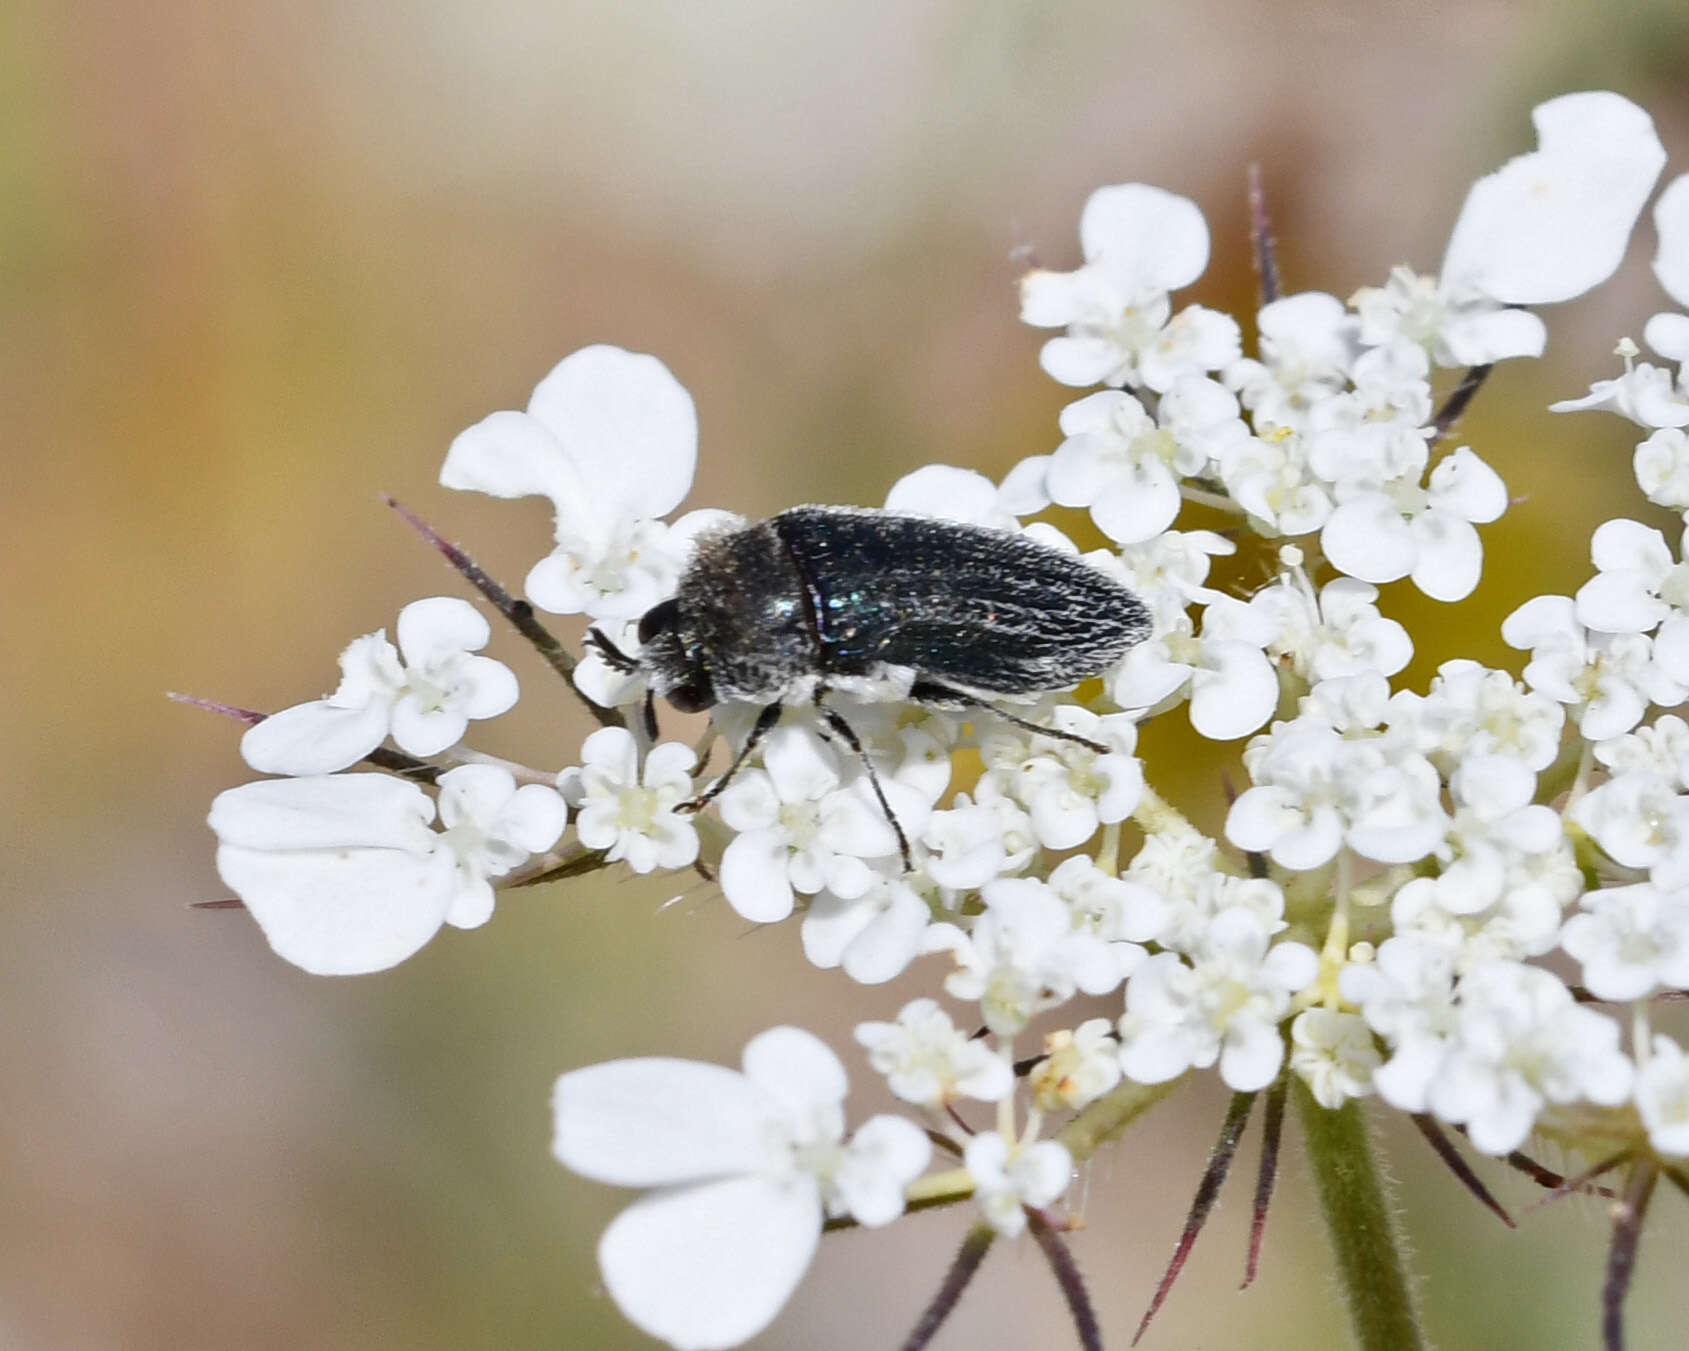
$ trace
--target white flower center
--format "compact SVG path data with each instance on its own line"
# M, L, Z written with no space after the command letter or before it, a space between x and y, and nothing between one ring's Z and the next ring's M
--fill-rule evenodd
M617 824L620 829L629 830L642 834L649 834L654 827L656 815L662 809L658 791L634 785L621 789L618 795L618 809Z

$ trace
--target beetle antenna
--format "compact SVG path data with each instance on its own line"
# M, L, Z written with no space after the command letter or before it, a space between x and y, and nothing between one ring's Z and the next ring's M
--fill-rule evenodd
M887 820L895 832L905 873L913 872L914 868L907 838L887 799L874 766L856 733L842 715L821 701L826 691L820 688L815 695L815 707L829 728L841 738L862 763L875 796Z
M654 695L648 688L643 703L642 714L644 726L649 741L654 743L658 740L659 730L654 704Z
M1020 717L976 697L936 681L917 680L911 688L909 697L913 701L942 707L960 705L984 710L1015 726L1042 736L1082 745L1099 754L1109 754L1114 748L1075 733L1042 725Z
M605 662L618 672L624 674L630 673L638 667L638 661L624 652L597 626L592 626L587 630L586 640L592 645L597 647Z

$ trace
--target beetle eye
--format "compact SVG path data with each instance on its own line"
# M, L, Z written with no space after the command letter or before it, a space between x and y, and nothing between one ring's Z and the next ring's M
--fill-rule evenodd
M667 691L665 697L676 710L685 713L695 713L704 711L714 706L717 702L711 685L706 677L700 675Z
M679 625L680 611L676 599L670 598L659 603L647 611L640 620L638 628L638 636L641 646L648 644L655 634L675 629Z

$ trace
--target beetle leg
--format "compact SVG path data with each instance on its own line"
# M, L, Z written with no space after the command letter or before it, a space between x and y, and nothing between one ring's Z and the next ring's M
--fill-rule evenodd
M1044 726L1019 717L968 693L928 679L917 679L911 687L909 697L914 702L978 708L985 710L1011 724L1039 735L1082 745L1100 754L1110 753L1114 748L1085 737L1059 729Z
M862 763L875 796L896 836L905 874L914 871L911 852L903 829L888 801L871 760L854 730L840 713L822 702L827 690L822 686L815 693L814 706L830 730L840 737Z
M606 664L619 673L626 674L636 670L639 664L637 660L621 650L597 625L588 628L587 641L598 649Z
M677 809L695 813L703 808L726 788L761 742L777 723L783 710L783 705L777 702L766 706L762 709L745 743L724 774L713 783L699 796L678 805Z

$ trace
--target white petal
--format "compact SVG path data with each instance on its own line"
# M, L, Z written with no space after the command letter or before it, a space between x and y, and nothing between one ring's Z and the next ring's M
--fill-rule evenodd
M459 742L467 729L467 717L455 708L425 707L414 693L406 693L394 705L392 711L392 735L396 745L410 754L421 757L436 755Z
M919 952L930 913L925 903L907 886L894 886L891 901L843 950L840 964L848 977L860 984L879 984L899 976Z
M728 845L721 860L719 880L723 893L735 912L754 923L776 923L790 915L794 905L794 894L788 871L789 854L787 838L782 830L750 830L737 836Z
M1417 546L1417 556L1410 574L1415 586L1432 599L1449 602L1463 599L1475 589L1482 572L1482 545L1475 527L1452 513L1433 509L1414 518L1409 527Z
M1191 1067L1190 1040L1182 1030L1162 1025L1149 1024L1123 1042L1120 1053L1121 1068L1127 1077L1140 1084L1155 1084L1171 1080Z
M806 958L818 968L831 969L839 966L848 947L876 917L874 905L861 899L848 900L823 891L814 897L801 922L801 939Z
M534 854L542 852L556 843L566 825L567 807L559 792L543 784L527 784L519 787L500 813L498 824L500 837Z
M485 617L469 602L453 597L430 597L407 604L399 613L396 628L398 645L407 665L429 666L446 657L462 652L477 651L490 641L490 627Z
M893 485L885 501L885 509L965 522L997 524L989 519L995 512L997 489L990 479L978 472L946 465L932 464L905 475Z
M737 1346L763 1330L783 1308L811 1262L820 1235L822 1212L814 1179L802 1176L783 1181L762 1177L744 1177L654 1193L635 1202L613 1221L600 1240L598 1255L605 1286L624 1315L640 1329L682 1351L708 1351Z
M358 708L340 708L322 699L287 708L250 727L241 737L241 755L252 768L264 773L295 775L327 775L346 768L368 755L388 736L391 707L385 699L376 699Z
M1202 735L1214 740L1229 740L1244 736L1265 724L1277 703L1279 685L1272 666L1260 649L1241 642L1205 642L1204 665L1193 673L1190 712L1192 726Z
M448 904L444 922L456 928L467 929L479 927L489 921L495 909L495 892L491 884L482 877L465 878L460 868L457 887Z
M1492 308L1481 304L1452 309L1439 330L1439 336L1447 354L1438 359L1452 365L1481 365L1517 357L1540 357L1546 346L1547 328L1541 317L1529 311L1515 308Z
M1418 552L1411 531L1392 502L1381 494L1363 494L1337 506L1321 531L1321 545L1328 559L1345 574L1376 584L1397 580L1411 572Z
M1575 598L1579 620L1589 628L1606 633L1643 633L1653 628L1670 613L1670 608L1656 596L1652 595L1635 572L1600 572L1579 588Z
M931 1143L924 1131L906 1118L878 1114L855 1131L836 1182L849 1213L863 1225L872 1227L884 1225L904 1212L903 1186L923 1172L931 1156Z
M1013 467L1003 479L998 490L996 507L1014 517L1024 517L1036 514L1051 504L1045 486L1050 456L1040 455L1026 458Z
M217 795L207 820L222 844L272 851L310 851L354 847L375 847L424 852L432 848L436 837L428 827L436 814L432 800L416 785L382 773L301 777L253 782Z
M1658 249L1653 267L1660 284L1679 305L1689 309L1689 173L1672 181L1657 199L1654 209L1654 218L1659 238Z
M1140 461L1125 474L1115 476L1109 486L1091 506L1091 518L1109 538L1120 544L1140 543L1154 538L1169 527L1178 513L1181 501L1176 481L1166 466L1158 460Z
M361 974L390 968L419 950L439 929L458 887L455 862L446 850L423 854L383 848L346 848L280 853L225 844L217 853L218 874L240 896L278 955L312 973L327 975Z
M742 1063L747 1078L760 1089L807 1117L816 1106L841 1104L849 1088L842 1062L823 1040L798 1027L779 1026L758 1034L744 1048Z
M1022 278L1019 287L1021 321L1032 326L1049 328L1062 327L1074 321L1085 311L1096 288L1096 280L1082 269L1075 272L1057 272L1044 269L1034 269Z
M1196 280L1206 267L1209 254L1209 233L1200 209L1189 199L1150 185L1133 183L1100 188L1091 194L1081 215L1080 231L1082 247L1087 262L1106 262L1109 274L1126 282L1135 297L1176 290Z
M1611 571L1630 569L1661 575L1672 565L1671 551L1662 532L1630 519L1618 518L1603 522L1591 536L1591 559L1598 570Z
M497 716L513 707L519 697L519 687L514 673L501 662L487 657L471 656L460 659L457 669L461 683L454 694L465 717L476 720Z
M1667 312L1652 315L1644 327L1644 342L1654 352L1670 361L1682 362L1689 359L1689 315Z
M584 503L594 500L578 470L569 462L550 430L528 414L512 411L497 411L457 436L450 447L439 478L447 488L482 492L502 499L533 495L547 496L555 503L570 501Z
M1122 353L1114 343L1105 339L1090 337L1057 337L1046 342L1041 349L1039 358L1040 366L1051 378L1064 385L1079 388L1103 382L1116 371L1122 361Z
M831 753L815 734L794 724L774 729L763 742L763 764L777 793L782 802L795 803L817 800L839 786L839 778Z
M1252 1092L1266 1087L1276 1076L1284 1055L1284 1043L1276 1027L1257 1019L1243 1018L1233 1021L1227 1032L1219 1063L1221 1079L1236 1092Z
M1441 273L1444 289L1458 298L1475 293L1513 304L1550 303L1576 297L1610 276L1621 261L1630 233L1666 158L1648 114L1619 95L1601 90L1565 95L1542 104L1532 112L1540 147L1474 184L1452 234Z
M527 412L552 432L569 461L594 488L597 500L617 503L617 513L625 518L657 518L675 509L690 490L696 463L697 421L692 397L658 358L597 344L566 356L535 388Z
M1437 465L1428 480L1428 496L1434 505L1474 523L1488 523L1500 517L1506 509L1508 501L1507 487L1496 471L1467 447L1460 447Z
M725 1066L672 1058L637 1058L613 1061L568 1072L557 1079L552 1098L554 1124L553 1155L568 1168L590 1179L620 1186L654 1186L709 1179L764 1168L769 1164L765 1134L767 1118L755 1088L743 1074Z

